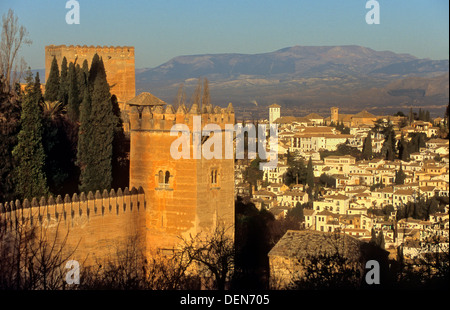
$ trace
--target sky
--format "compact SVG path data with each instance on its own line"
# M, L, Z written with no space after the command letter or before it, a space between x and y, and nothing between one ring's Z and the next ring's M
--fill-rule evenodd
M251 54L271 52L283 48L298 45L310 46L359 45L381 51L389 50L398 53L407 53L420 58L449 59L449 0L378 0L380 24L366 24L366 15L373 7L366 8L367 0L195 0L78 0L80 11L80 24L66 24L66 15L72 8L66 8L66 0L0 0L0 12L3 16L12 8L21 25L25 26L33 43L21 49L21 54L31 69L44 69L45 45L65 45L135 46L135 68L152 68L160 65L176 56L215 53L240 53Z

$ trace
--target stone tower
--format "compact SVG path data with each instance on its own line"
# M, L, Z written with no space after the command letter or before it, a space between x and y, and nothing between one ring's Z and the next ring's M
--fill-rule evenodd
M143 187L147 208L146 215L147 245L157 249L173 249L180 241L179 237L195 236L197 233L210 232L220 223L228 227L234 226L234 159L219 159L193 158L193 139L194 117L201 118L202 128L207 124L218 124L223 133L226 124L234 125L235 119L234 111L231 104L226 108L214 107L210 104L200 108L195 104L188 110L183 104L175 110L173 106L167 104L149 93L142 93L127 103L127 108L130 130L130 186ZM185 124L189 130L189 142L190 158L174 159L170 151L172 143L179 137L170 135L172 127L176 124ZM224 143L224 133L222 137Z
M273 104L269 106L269 123L272 124L276 119L280 118L280 109L281 107L277 104Z
M116 96L118 100L119 106L122 109L125 103L135 97L135 52L134 47L128 46L119 47L107 46L82 46L50 45L45 47L45 80L47 81L53 58L55 56L60 67L64 57L66 57L68 63L75 62L81 66L84 60L87 60L89 67L93 57L96 53L102 58L104 63L108 82L111 87L111 94Z
M338 112L339 108L337 107L331 107L331 116L330 121L335 124L338 124L339 120L339 117Z

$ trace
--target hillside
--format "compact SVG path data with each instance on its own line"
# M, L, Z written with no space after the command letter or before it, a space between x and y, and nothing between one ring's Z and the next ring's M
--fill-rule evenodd
M179 56L155 68L137 70L136 76L137 92L149 91L168 102L173 102L180 84L184 84L188 100L200 76L210 80L211 97L217 104L225 106L229 101L233 103L238 114L247 117L267 117L266 106L276 102L281 105L286 113L299 114L314 112L329 114L329 106L339 105L342 111L354 112L360 110L362 106L367 110L388 112L402 106L428 106L432 113L441 114L448 102L448 82L449 60L439 60L420 59L408 54L399 54L388 51L377 51L365 47L350 45L352 46L297 46L285 48L270 53L254 54L214 54Z

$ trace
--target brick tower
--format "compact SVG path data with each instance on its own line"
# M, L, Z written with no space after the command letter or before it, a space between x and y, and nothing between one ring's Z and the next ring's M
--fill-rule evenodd
M194 117L201 118L201 129L207 124L218 124L223 132L226 124L234 125L235 119L234 111L231 104L226 108L214 107L210 104L200 108L194 104L189 110L183 105L175 109L161 100L148 93L142 93L127 103L127 110L130 129L130 186L143 187L147 207L146 216L147 244L151 247L159 249L173 249L180 241L179 236L186 237L203 232L210 232L219 224L224 224L226 228L234 225L234 160L222 158L207 159L203 157L195 159L193 155L193 147ZM190 158L174 159L170 151L171 145L178 137L170 135L171 128L176 124L185 124L189 130L189 136ZM222 134L223 146L226 134ZM224 146L222 150L224 156Z
M339 108L337 107L331 107L330 110L331 110L331 114L330 121L335 124L338 124L339 120L339 116L338 112Z
M60 67L64 57L66 57L68 63L75 62L81 66L84 60L87 60L89 67L93 57L97 53L103 60L108 82L111 87L111 94L116 96L118 100L119 106L122 110L125 103L135 97L135 52L134 47L126 46L121 47L105 46L82 46L50 45L45 47L45 80L47 81L53 58L55 56Z

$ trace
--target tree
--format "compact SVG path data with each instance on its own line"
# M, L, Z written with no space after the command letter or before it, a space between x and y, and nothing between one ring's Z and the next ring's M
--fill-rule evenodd
M304 207L308 204L302 204L299 202L297 202L294 208L291 209L287 212L286 217L290 217L301 223L302 222L304 221Z
M197 262L200 269L199 274L207 275L209 273L213 276L214 282L214 288L220 290L224 290L227 283L231 279L234 268L234 260L235 248L233 240L229 231L224 227L220 225L209 235L203 236L199 234L193 237L186 239L182 239L181 251L191 264L193 262ZM206 278L207 282L210 279Z
M405 161L409 161L410 159L407 143L404 138L403 134L402 133L401 138L398 144L399 158L400 160Z
M310 157L308 161L308 162L306 170L306 183L311 191L314 186L314 172L312 162L312 158Z
M91 125L90 118L92 108L92 104L91 95L87 84L84 88L83 100L80 106L80 117L79 115L80 125L78 135L77 155L77 159L76 163L80 170L80 189L84 191L85 184L87 184L90 177L88 173L92 170L91 166L93 165L90 158L94 155L91 154L90 139L92 129Z
M378 234L377 238L376 243L381 249L384 249L385 247L385 240L384 235L382 231L381 230Z
M250 165L245 169L244 174L244 179L247 183L256 188L258 180L262 180L263 176L263 172L259 167L261 160L258 155L255 159L251 161Z
M68 65L66 57L64 57L61 64L60 79L60 84L58 96L59 101L63 103L64 106L66 106L68 101L68 89L69 85L68 76Z
M78 78L75 65L71 62L68 69L68 91L67 108L67 112L68 116L73 122L77 122L79 117L79 112L80 98L79 93L80 95L79 89Z
M302 159L297 159L297 154L292 154L288 153L287 162L288 168L284 176L284 184L288 185L288 186L292 184L305 184L307 175L307 170Z
M80 129L83 141L78 142L84 145L78 150L85 153L79 156L80 162L81 174L80 179L81 183L80 188L81 191L91 191L103 189L110 190L112 182L112 165L113 147L114 131L117 125L118 120L113 111L112 98L110 92L110 87L106 78L106 74L103 62L97 54L95 54L92 61L89 73L88 89L91 94L90 107L86 106L86 110L82 111L83 115L80 119L82 122ZM87 126L88 131L84 132Z
M402 168L402 166L401 164L399 171L396 172L395 179L395 184L400 185L400 184L404 184L406 177L406 175Z
M385 159L392 161L395 159L396 151L396 144L395 133L393 129L392 123L389 121L387 125L385 125L383 130L384 140L381 151L382 154Z
M42 118L39 106L39 102L42 98L38 72L33 83L31 73L27 77L27 84L24 97L22 102L21 129L18 135L18 143L12 153L18 164L16 168L17 183L16 194L23 199L31 199L34 197L40 197L48 194L47 182L44 171L45 161L45 154L43 146L42 137L43 132L42 125Z
M16 180L14 174L16 163L13 156L11 155L12 151L17 144L17 137L20 130L20 125L21 105L17 97L10 93L3 91L8 88L3 86L5 82L6 84L5 77L0 76L0 201L11 201L14 197L14 189L16 186Z
M17 58L19 55L19 51L23 44L29 45L33 42L28 37L28 33L25 27L18 24L18 17L14 15L14 10L9 9L8 13L2 17L2 29L0 47L0 76L4 76L4 80L1 86L4 93L9 93L14 97L18 96L16 85L20 80L26 68L25 60L21 57L20 64L17 63Z
M372 152L372 143L371 134L369 133L365 139L364 139L362 155L365 160L369 160L371 159L373 155Z
M57 57L54 57L51 65L49 74L46 82L45 93L44 99L51 102L60 100L59 99L60 87L60 77L58 64L56 58Z

